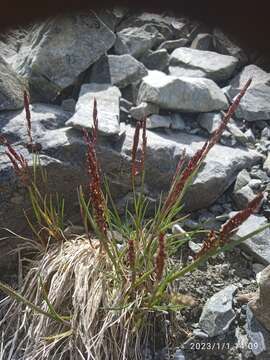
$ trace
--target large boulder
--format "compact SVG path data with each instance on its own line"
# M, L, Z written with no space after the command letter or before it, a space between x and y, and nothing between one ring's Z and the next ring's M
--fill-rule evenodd
M76 113L67 121L66 125L78 128L92 129L93 125L93 113L94 99L96 99L98 107L99 131L104 135L118 135L120 131L119 118L120 120L120 100L121 94L118 88L109 84L97 84L94 83L90 84L84 84L81 89L78 101L76 107Z
M18 54L13 64L14 69L22 76L28 80L33 101L40 101L51 102L61 91L74 83L79 75L102 56L108 50L112 47L115 41L115 35L110 29L91 12L87 12L82 14L59 16L34 26L31 31L25 38Z
M110 84L115 85L120 88L123 88L133 83L140 81L143 77L147 75L147 71L144 65L129 54L123 55L112 55L104 56L97 62L92 66L89 82Z
M187 21L184 19L180 19L170 16L165 16L161 14L149 13L145 12L137 14L133 12L133 14L122 21L117 28L118 32L119 31L128 27L141 27L146 25L150 25L156 28L166 39L174 38L178 38L188 35L188 30Z
M220 81L229 79L232 75L235 69L238 62L238 59L232 56L227 55L223 55L210 51L199 50L185 47L181 47L173 51L170 57L170 65L175 66L179 66L188 69L194 70L199 70L205 73L205 76L215 81Z
M242 49L233 41L226 35L225 36L224 32L217 28L215 28L213 32L213 41L215 49L217 52L222 54L229 55L236 57L241 65L246 64L248 61L247 55L245 53L243 49Z
M31 25L26 26L28 27L18 27L13 29L9 29L4 32L0 32L0 53L1 55L8 64L11 64L16 56L25 38L31 30Z
M225 94L232 100L251 77L252 80L251 84L241 102L236 112L236 117L243 119L247 121L266 120L270 120L270 74L263 70L259 67L255 65L251 64L252 65L245 66L240 73L235 76L231 81L228 87L225 87L224 90Z
M236 111L235 116L240 119L243 119L247 121L266 120L270 120L270 86L264 84L260 82L249 88L246 93ZM225 92L232 101L237 95L241 89L239 88L230 87L225 89Z
M233 88L242 88L251 77L252 80L250 87L250 88L257 85L258 84L262 84L270 86L270 74L265 71L256 65L251 64L244 67L240 73L239 73L231 80L230 85Z
M70 116L70 112L63 111L61 107L53 105L49 105L40 103L32 104L30 108L31 112L31 119L32 135L35 141L37 142L44 137L46 131L63 127ZM3 113L0 113L0 132L11 140L17 142L25 144L29 141L28 140L27 126L24 109L23 111L16 111L18 112L11 111Z
M129 54L137 58L143 55L146 51L151 49L157 46L166 39L162 36L156 28L151 25L146 25L141 27L134 27L126 28L122 30L117 33L117 38L114 46L114 50L116 54L121 55L125 54Z
M18 109L23 107L23 83L16 74L0 55L0 110L13 110Z
M157 71L151 71L143 80L139 90L138 99L138 103L143 101L158 104L161 108L171 110L177 110L191 112L207 112L217 110L226 109L228 105L227 99L219 87L210 79L197 78L181 77L181 78L165 75L164 73Z

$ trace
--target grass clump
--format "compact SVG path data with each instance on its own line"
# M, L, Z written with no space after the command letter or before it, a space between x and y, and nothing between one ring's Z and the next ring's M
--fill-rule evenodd
M133 142L130 180L133 188L133 208L126 206L125 216L120 216L113 202L107 181L103 190L100 168L95 148L98 138L98 117L96 101L94 105L92 135L84 131L89 182L87 194L79 187L78 194L84 231L80 236L65 233L64 201L48 193L43 194L37 184L37 173L41 171L41 179L46 184L46 173L39 165L37 152L42 149L33 142L31 131L31 118L28 98L25 97L27 125L29 141L28 147L35 157L33 177L25 159L12 147L4 136L0 138L19 178L28 189L35 216L35 222L29 221L34 237L26 243L35 249L35 256L31 260L22 286L17 292L0 282L0 289L10 296L1 303L5 313L0 325L3 330L1 353L3 359L91 359L98 360L121 359L141 359L143 350L158 335L170 343L174 339L165 329L165 320L169 318L177 326L175 319L178 311L187 306L193 306L197 303L192 297L177 292L176 280L193 271L209 258L232 248L241 242L265 229L267 225L236 241L230 239L240 225L260 206L264 196L261 192L249 205L226 222L219 231L208 231L201 251L185 265L176 260L178 251L200 231L178 234L170 234L173 224L182 222L183 198L209 151L217 143L251 82L249 81L229 108L220 126L190 160L183 152L166 198L160 201L153 216L147 218L148 202L144 194L145 158L147 154L146 119L137 122Z

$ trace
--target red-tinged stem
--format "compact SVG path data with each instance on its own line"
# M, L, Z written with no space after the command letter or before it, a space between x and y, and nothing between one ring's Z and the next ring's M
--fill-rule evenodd
M29 144L32 145L33 143L32 132L31 117L30 106L29 97L26 91L24 91L24 107L26 116L27 126L27 131L29 139Z

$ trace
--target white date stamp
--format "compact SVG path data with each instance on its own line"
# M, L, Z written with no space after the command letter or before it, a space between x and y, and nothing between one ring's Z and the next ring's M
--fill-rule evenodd
M189 345L189 350L197 351L201 351L205 350L210 351L220 351L229 350L233 345L228 342L191 342ZM242 347L244 347L250 350L254 350L258 349L258 343L254 342L254 343L249 342L245 344L242 344Z

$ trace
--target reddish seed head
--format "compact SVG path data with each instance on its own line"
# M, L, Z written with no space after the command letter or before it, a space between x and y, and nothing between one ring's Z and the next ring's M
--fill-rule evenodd
M97 103L96 98L94 98L93 115L93 123L92 136L92 140L95 144L97 140L98 130L98 118Z
M166 256L165 247L165 235L162 233L159 234L158 243L158 250L156 258L155 270L156 276L157 281L160 281L162 278L163 273L165 265Z
M30 104L28 95L26 91L24 91L24 106L26 117L27 127L27 131L29 139L29 144L33 144L32 133L31 119Z
M262 201L264 197L264 193L259 193L248 205L246 208L238 212L224 224L222 225L220 233L220 242L223 244L227 242L238 228L249 216L255 212L256 212Z
M92 140L90 137L86 129L83 130L84 136L84 140L87 146L87 151L86 155L87 159L87 169L89 177L89 189L91 201L93 206L94 216L96 222L100 232L105 235L107 234L107 225L105 217L105 202L103 194L101 188L100 171L96 153L95 146L97 138L98 125L97 116L97 108L96 101L94 101L93 121L94 125L92 136Z
M212 230L208 233L208 237L204 240L203 245L199 252L194 256L194 260L195 259L199 258L204 255L209 251L212 250L218 246L219 244L218 239L214 231Z
M5 146L7 148L5 152L11 162L16 175L21 181L24 186L29 186L30 180L30 176L29 169L27 161L22 154L18 153L8 141L5 137L5 136L0 134L0 143Z
M206 240L204 241L202 249L196 254L195 259L199 258L205 254L209 251L214 249L227 243L231 238L235 232L244 221L248 219L248 217L256 211L260 205L263 199L264 195L263 193L260 193L251 201L245 209L238 212L231 218L227 222L222 225L218 238L214 231L210 231L208 236Z
M239 104L241 99L244 95L251 83L251 79L249 79L243 88L233 102L229 108L222 121L218 129L211 135L210 139L206 141L201 149L197 151L193 157L189 161L181 176L179 177L179 168L181 164L177 167L173 180L171 188L163 206L163 212L166 213L175 203L181 196L186 184L193 174L198 170L208 153L215 144L217 144L229 121L232 116L236 110ZM177 176L178 180L176 181Z

